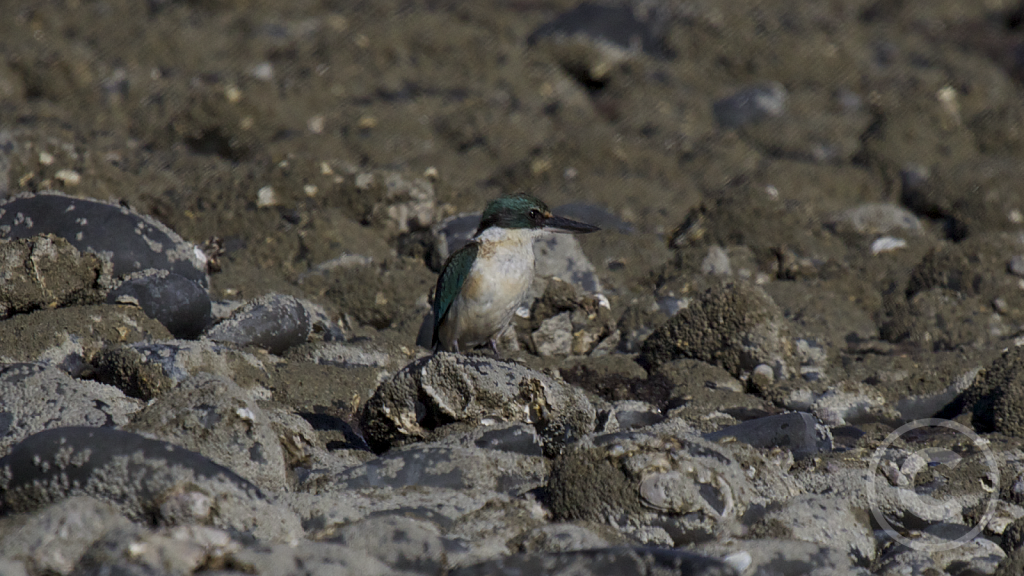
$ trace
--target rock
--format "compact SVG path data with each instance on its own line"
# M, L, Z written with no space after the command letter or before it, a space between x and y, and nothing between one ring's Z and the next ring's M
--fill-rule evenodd
M816 543L776 538L761 538L748 540L737 540L729 543L719 542L711 542L699 545L697 549L702 553L721 556L739 551L748 554L752 561L748 574L781 575L797 574L809 576L867 576L872 573L865 568L857 566L857 559L851 557L848 551Z
M656 55L662 54L661 35L666 22L664 14L651 9L646 13L640 9L627 4L619 5L606 5L589 2L584 2L560 14L553 20L538 27L528 38L529 44L534 44L543 39L550 38L561 41L576 39L592 42L597 45L625 52L641 49L645 52Z
M641 401L615 401L611 406L598 412L598 426L595 432L606 433L623 432L656 424L665 420L665 415L656 407Z
M423 572L401 571L389 566L374 556L371 551L341 545L331 542L314 542L303 540L293 545L283 544L260 547L247 547L229 555L227 559L227 565L244 567L247 573L259 576L298 576L302 574L328 574L336 576L417 576Z
M573 326L568 312L564 312L542 321L540 327L532 333L533 342L538 355L543 357L556 356L566 356L572 354L573 348Z
M135 524L106 531L83 555L75 568L75 574L154 574L190 574L205 567L218 564L235 552L241 549L241 544L223 530L199 525L175 526L151 530Z
M101 301L111 282L110 269L99 256L92 254L82 254L65 239L51 234L45 234L0 243L0 318L37 309L57 307L76 304L94 304Z
M556 278L577 288L584 293L595 294L602 292L602 287L595 268L583 251L578 239L570 234L552 234L534 241L534 250L536 262L535 267L536 275L543 278Z
M548 486L551 510L557 519L612 522L643 542L677 546L702 540L730 530L729 526L742 514L756 495L744 470L725 448L701 438L688 430L680 420L675 419L635 431L589 437L572 445L555 461Z
M769 511L750 529L753 535L789 538L836 548L849 554L853 558L866 559L875 558L876 544L871 524L862 512L851 508L850 504L843 496L810 494L798 496L790 500L781 508Z
M0 371L0 454L6 454L9 449L32 434L57 426L122 426L128 422L132 414L142 407L142 403L126 397L114 387L88 380L75 379L59 369L39 364L25 364L6 364Z
M513 576L523 574L598 576L610 576L624 574L645 574L653 576L684 574L696 576L736 576L739 572L721 560L687 551L652 547L622 546L589 550L549 553L529 553L503 557L450 571L450 576Z
M896 204L874 203L867 203L845 210L834 217L830 225L836 232L842 233L847 232L865 235L881 235L897 233L920 234L924 231L921 222L912 212Z
M283 489L287 484L283 450L277 434L252 394L225 377L201 374L183 381L177 386L149 402L134 418L126 430L151 435L170 443L202 454L211 460L230 469L266 490L274 491Z
M786 378L795 371L794 346L788 334L789 328L779 308L762 288L743 282L727 282L708 289L697 297L689 307L679 311L675 316L649 336L642 346L638 362L649 370L677 358L694 358L722 367L735 376L748 374L761 363L772 368L778 378Z
M557 453L564 445L594 430L595 409L580 391L563 382L512 363L477 356L471 357L447 353L438 353L431 357L413 362L380 386L367 403L362 416L362 427L372 448L378 452L424 437L432 430L449 422L478 422L485 419L532 423L543 440L546 453Z
M716 432L705 434L706 439L718 442L728 439L746 443L757 448L767 448L778 447L790 450L796 459L801 459L832 451L832 439L829 430L818 423L812 415L802 412L793 412L748 420L742 423L726 427Z
M170 335L164 326L144 314L142 310L104 305L92 305L40 310L25 314L19 314L0 323L0 359L7 362L41 362L56 366L73 374L80 374L85 368L84 364L105 346L118 343L168 339Z
M1007 555L995 542L983 537L973 538L965 541L952 535L944 536L931 529L914 538L912 547L901 545L891 547L876 560L878 567L877 574L888 576L895 576L907 573L907 567L919 574L926 574L930 572L945 572L951 574L996 574L997 567ZM970 529L964 526L965 531Z
M911 185L905 178L901 196L902 203L916 213L930 218L946 220L946 235L953 240L962 240L969 235L998 230L1019 230L1019 223L1011 216L1015 211L1020 214L1019 194L1012 184L1014 179L1024 177L1021 166L1010 160L996 156L965 159L937 164L933 173L925 179L919 179Z
M205 337L216 342L229 343L241 346L255 346L263 348L273 354L279 354L291 347L305 342L312 329L311 319L302 302L293 297L277 294L257 298L234 312L231 317L205 330Z
M585 355L594 351L614 330L614 323L607 300L601 295L582 293L574 285L552 277L546 284L543 294L532 303L529 322L521 322L520 326L527 327L531 334L532 344L538 355L547 356Z
M994 431L1020 438L1024 435L1024 395L1024 348L1016 346L1006 351L989 366L983 372L974 385L964 391L964 404L972 413L972 425L981 432Z
M519 495L543 485L547 477L548 463L540 454L529 455L507 450L489 450L480 447L438 446L428 443L400 447L364 464L345 471L335 477L333 482L337 488L345 490L388 487L397 488L412 486L458 490L505 492L511 495Z
M146 341L130 344L109 346L98 353L92 358L95 379L117 387L129 396L147 401L159 396L188 378L204 372L229 378L246 386L269 386L270 380L267 369L262 359L252 354L205 341L166 340L159 342Z
M788 93L781 83L774 82L750 86L742 89L732 95L717 101L713 104L713 110L716 121L723 128L736 128L768 118L780 116L785 110Z
M0 460L0 493L6 509L16 512L31 512L47 504L78 495L87 495L111 503L132 520L144 522L156 519L174 523L202 523L233 530L267 540L291 540L302 533L298 521L290 512L266 502L258 488L232 471L216 464L201 455L167 443L128 432L107 428L67 427L49 429L26 438ZM185 510L186 515L165 513ZM203 502L216 502L216 506L204 505Z
M138 306L150 317L160 321L176 338L191 339L196 338L211 321L211 301L206 289L188 278L163 270L147 270L129 275L122 283L107 294L106 302L113 304L130 304Z
M205 255L194 245L185 241L173 231L150 217L138 214L126 207L89 199L75 198L54 192L42 192L35 194L22 194L0 205L0 238L18 239L44 234L52 234L62 237L81 252L91 252L111 262L113 276L118 277L148 269L167 270L189 279L205 289L209 287Z
M109 532L130 527L132 523L111 504L86 496L77 496L55 504L50 504L26 519L18 529L0 537L0 549L5 558L20 560L33 567L34 573L45 573L69 574L75 569L79 560L95 542Z
M600 534L593 529L576 523L564 522L552 522L530 531L522 537L521 551L529 553L578 551L610 547L613 543L626 543L621 536L617 538L609 534Z
M363 550L395 570L408 570L423 574L439 574L446 564L446 547L452 544L439 536L437 528L430 523L421 520L394 515L367 518L342 527L329 541L357 550Z

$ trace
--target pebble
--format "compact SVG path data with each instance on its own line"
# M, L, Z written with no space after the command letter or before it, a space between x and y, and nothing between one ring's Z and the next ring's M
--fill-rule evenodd
M713 104L713 112L716 120L722 128L737 128L769 118L781 116L785 110L788 94L784 86L776 81L770 83L753 85L742 89L732 95L717 101Z
M653 9L646 13L640 12L630 4L612 5L589 2L583 2L533 31L528 38L528 42L532 45L545 38L564 39L582 38L602 46L610 46L622 52L628 52L640 49L650 54L659 55L664 53L661 43L664 22L663 15Z

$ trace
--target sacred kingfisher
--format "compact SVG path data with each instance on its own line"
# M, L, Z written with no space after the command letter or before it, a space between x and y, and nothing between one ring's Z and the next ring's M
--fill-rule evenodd
M450 255L444 264L436 285L433 305L434 321L432 344L435 351L464 352L487 343L497 357L497 339L511 321L516 310L522 303L534 279L533 240L551 232L574 233L589 233L600 229L596 226L553 215L542 201L526 194L495 199L484 210L478 229L470 242Z

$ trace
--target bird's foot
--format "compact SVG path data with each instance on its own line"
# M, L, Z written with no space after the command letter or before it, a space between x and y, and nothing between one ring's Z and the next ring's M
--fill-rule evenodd
M489 347L493 353L495 359L502 359L498 349L496 339L492 338L488 342Z

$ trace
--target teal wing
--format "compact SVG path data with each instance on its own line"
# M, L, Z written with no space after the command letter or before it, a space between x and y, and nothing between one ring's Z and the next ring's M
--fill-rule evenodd
M461 290L477 256L479 244L475 242L470 242L449 256L445 263L439 276L435 290L433 306L434 318L434 327L432 339L432 347L437 347L439 327L446 317L455 299Z

